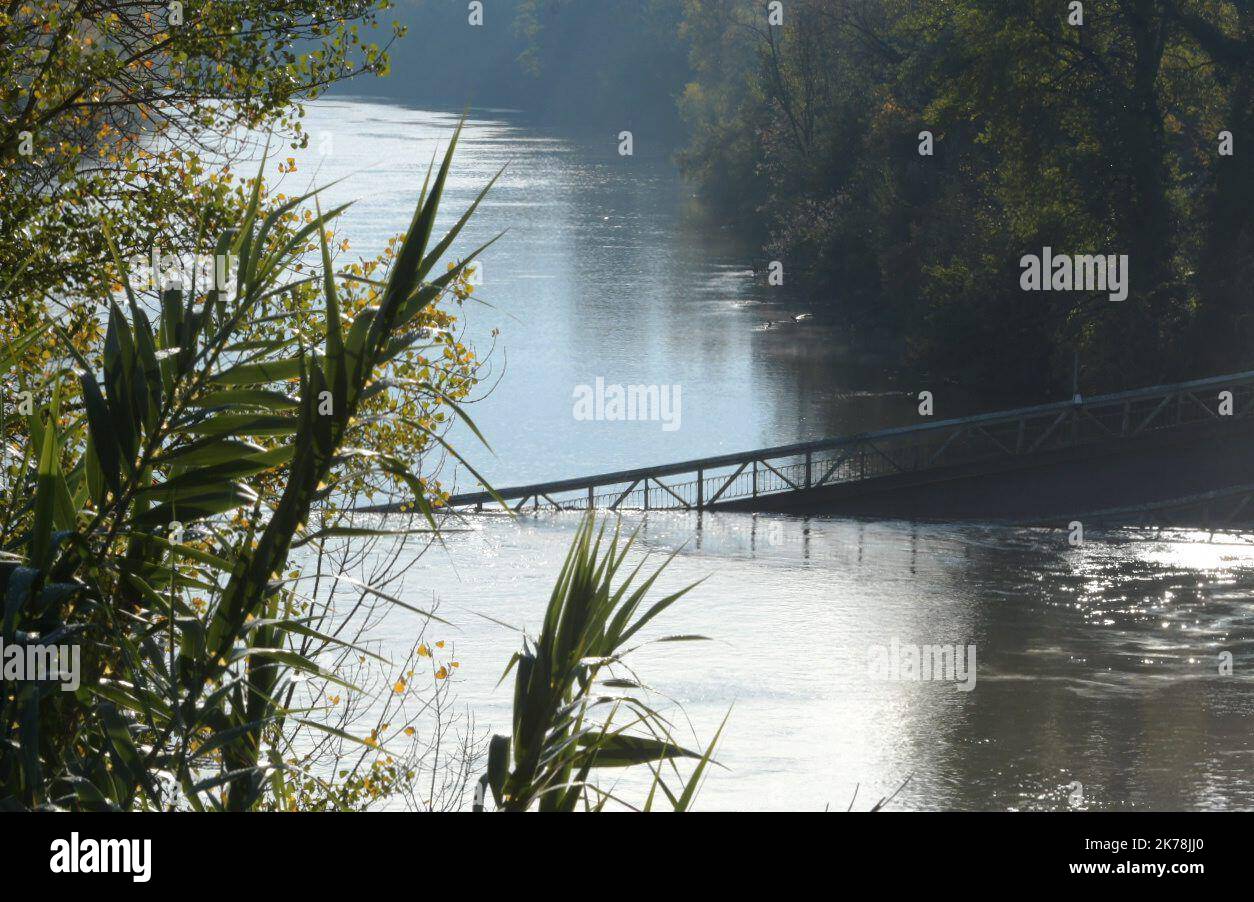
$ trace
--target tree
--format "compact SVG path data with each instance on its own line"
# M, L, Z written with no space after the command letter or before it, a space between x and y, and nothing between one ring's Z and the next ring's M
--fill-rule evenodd
M1065 6L1046 0L807 2L789 4L782 28L770 26L758 4L692 0L685 20L699 77L684 97L695 135L683 162L713 200L758 217L771 258L786 259L800 289L819 309L868 334L886 333L903 341L911 362L980 392L1027 402L1069 390L1073 354L1080 351L1086 384L1110 388L1236 369L1250 360L1244 283L1254 260L1247 210L1254 177L1240 159L1217 154L1221 129L1246 142L1250 132L1250 3L1174 0L1097 0L1085 4L1084 25L1069 24ZM1018 260L1046 246L1058 253L1128 254L1132 268L1130 301L1113 305L1102 292L1024 293L1019 286ZM756 55L747 76L717 84L712 74L722 48L746 42ZM933 135L932 155L918 153L922 131Z
M374 29L389 0L188 0L181 2L94 0L15 1L0 13L0 241L6 249L0 269L9 300L39 298L51 289L63 294L92 283L95 266L108 255L97 223L106 218L124 255L146 254L156 242L189 252L233 217L231 161L255 153L256 134L273 129L289 141L302 142L299 101L315 97L330 85L360 73L387 73L387 47L363 40L361 28Z

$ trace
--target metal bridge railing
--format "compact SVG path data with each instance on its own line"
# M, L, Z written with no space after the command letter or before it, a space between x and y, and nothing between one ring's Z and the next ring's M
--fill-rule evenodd
M921 424L820 441L778 447L576 479L496 490L499 497L513 510L551 509L696 510L747 499L960 465L1014 459L1072 447L1123 440L1214 421L1236 421L1254 418L1254 371L1083 399ZM452 496L447 507L480 510L502 509L490 493L477 492Z

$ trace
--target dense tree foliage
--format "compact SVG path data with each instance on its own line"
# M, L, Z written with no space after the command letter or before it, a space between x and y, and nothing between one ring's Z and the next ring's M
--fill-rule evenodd
M124 255L147 255L156 241L169 251L206 252L196 244L233 220L242 203L231 163L256 153L257 133L272 129L284 139L301 143L300 102L359 72L384 73L388 64L386 48L399 29L381 29L378 16L389 6L387 0L270 0L117 2L113 0L41 0L8 4L0 14L0 222L0 284L6 284L9 304L24 302L29 323L31 300L54 288L60 296L93 283L107 254L99 223L107 219ZM383 44L363 38L377 28Z
M707 194L755 228L819 308L865 328L885 328L905 337L916 360L982 391L1028 397L1055 392L1070 380L1073 354L1079 352L1086 384L1105 387L1235 369L1249 362L1248 289L1254 269L1254 169L1243 159L1253 135L1254 6L1244 0L1094 0L1082 4L1083 25L1070 4L1048 0L856 0L791 0L780 26L771 27L762 4L737 0L687 0L684 32L691 45L694 74L682 100L694 134L683 161ZM1047 246L1060 254L1128 254L1131 297L1115 304L1103 292L1028 293L1020 288L1020 259ZM923 130L935 136L934 156L919 154ZM1220 155L1223 132L1231 133L1235 155Z
M424 96L407 76L383 89L430 101L509 105L573 121L638 128L664 123L675 106L688 126L680 161L705 196L786 267L787 282L825 316L903 344L912 362L985 393L1027 398L1051 395L1068 386L1077 353L1085 386L1108 387L1246 366L1251 335L1244 296L1254 265L1253 168L1242 161L1254 128L1254 10L1247 0L787 0L776 8L757 0L504 0L484 5L482 25L470 24L466 3L414 0L400 11L420 31L437 25L447 37ZM1020 259L1049 247L1057 254L1127 254L1131 297L1120 303L1099 292L1024 292L1020 287ZM918 152L924 130L934 137L933 155ZM1224 132L1232 136L1233 155L1219 153Z

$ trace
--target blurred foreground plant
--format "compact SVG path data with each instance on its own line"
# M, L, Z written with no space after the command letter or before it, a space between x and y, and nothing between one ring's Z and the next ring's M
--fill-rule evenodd
M617 528L606 544L605 523L598 528L591 510L580 526L547 607L541 633L534 639L524 637L524 649L513 657L505 672L515 671L512 735L491 738L487 773L481 782L491 789L498 810L543 811L603 810L611 801L648 811L657 803L659 790L673 810L690 808L723 728L702 755L684 748L675 740L671 723L640 697L646 689L624 662L643 642L635 638L641 629L694 587L668 595L644 608L645 599L666 565L633 588L644 560L614 588L614 583L635 538L620 544ZM641 806L631 806L592 781L593 771L647 765L654 775L650 792ZM686 779L675 764L681 758L698 762ZM667 636L654 642L703 641L705 636ZM673 790L664 775L668 769L678 784Z

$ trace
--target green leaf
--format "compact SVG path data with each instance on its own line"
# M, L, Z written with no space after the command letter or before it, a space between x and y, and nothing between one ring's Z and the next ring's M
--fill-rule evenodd
M594 753L593 767L623 767L678 758L700 758L699 754L680 747L671 742L648 737L612 733L603 735L599 733L582 736L578 744Z
M333 266L326 236L326 228L319 228L320 244L324 270L324 292L326 327L326 376L332 391L336 410L345 410L348 400L348 378L341 318L341 311ZM318 221L323 221L320 205L317 209Z
M159 485L146 487L136 493L137 497L158 501L175 499L192 495L208 487L217 487L235 480L267 471L288 463L294 455L295 447L288 445L255 455L185 472Z
M30 346L43 339L49 329L48 324L42 324L29 332L11 339L9 335L4 336L5 346L0 353L0 377L7 374Z
M342 678L332 671L319 667L316 663L297 653L286 649L249 647L240 649L232 654L232 660L238 661L247 658L265 658L285 665L296 671L316 676L354 692L364 694L364 689Z
M161 410L163 395L163 384L161 371L154 346L151 325L144 311L136 305L132 298L131 307L137 358L137 378L137 386L142 385L143 391L137 392L135 402L143 423L145 432L150 432L155 426Z
M55 424L51 422L43 430L43 440L39 459L33 522L29 554L30 561L37 569L43 569L47 566L52 547L52 537L56 512L58 490L57 485L60 476L59 453Z
M117 440L125 458L132 461L137 456L139 444L137 425L139 420L134 407L135 347L130 327L116 304L110 299L104 353L104 374L109 408Z
M197 408L234 407L260 407L275 411L293 410L299 408L299 402L280 392L258 389L238 389L211 392L188 405Z
M373 537L388 538L411 535L443 535L460 532L469 532L470 530L421 529L397 529L350 527L329 527L310 534L293 543L293 549L309 544L332 538L369 538Z
M9 576L6 588L4 603L3 636L6 643L13 640L20 610L30 601L41 572L37 569L26 567L17 567Z
M160 527L175 522L186 524L251 505L256 502L258 495L246 486L236 483L223 490L190 494L171 503L164 503L135 517L137 526Z
M488 783L493 795L496 804L499 808L502 803L504 785L509 771L510 741L508 737L495 735L490 740L488 755L487 770Z
M238 365L212 376L214 382L223 385L243 385L262 384L280 381L286 381L299 377L301 370L301 358L243 364Z
M245 435L262 436L292 435L298 431L299 423L295 418L278 415L254 414L218 414L205 419L175 427L174 432L200 435L237 436Z
M427 255L423 262L422 269L429 272L449 248L478 208L480 204L507 168L503 166L481 191L456 223Z
M124 807L131 802L132 792L129 787L148 787L150 797L156 794L152 792L151 779L144 766L139 753L131 736L126 722L112 703L105 701L96 707L106 729L107 745L110 756L118 770L127 777L126 788L120 796L114 799Z
M177 465L185 467L210 465L263 453L268 449L253 442L214 435L175 448L159 455L156 462L161 465Z
M174 543L159 535L153 533L146 538L158 546L172 551L176 554L215 568L223 572L230 572L234 566L232 562L222 558L188 545Z
M20 747L22 754L23 778L37 804L44 801L44 782L39 752L41 747L40 732L40 701L38 692L32 685L23 694L20 728Z
M118 444L107 404L94 375L89 372L79 372L79 379L82 387L89 432L92 441L91 450L98 459L99 472L116 497L120 492L120 481L123 465L122 451Z
M688 781L675 807L675 811L687 811L691 806L696 796L704 770L711 761L715 749L730 717L731 711L730 708L716 733Z

